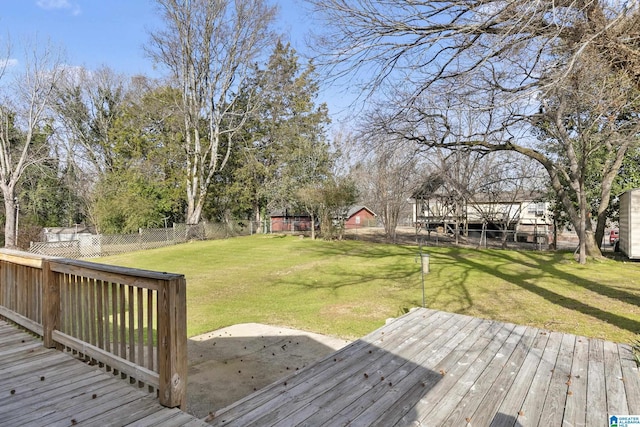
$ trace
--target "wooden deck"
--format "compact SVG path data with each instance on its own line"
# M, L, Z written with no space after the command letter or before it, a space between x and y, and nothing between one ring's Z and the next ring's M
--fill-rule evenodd
M70 355L53 349L47 349L42 346L42 341L0 320L0 426L89 426L203 426L205 423L177 409L169 409L161 406L155 397L121 379L76 359Z
M218 412L210 424L217 426L407 426L607 426L609 415L640 415L640 377L629 346L609 342L425 309L417 309L313 365Z

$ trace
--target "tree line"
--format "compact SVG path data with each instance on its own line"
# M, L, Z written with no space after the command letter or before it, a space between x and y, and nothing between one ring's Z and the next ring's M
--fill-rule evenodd
M260 220L272 209L303 209L325 221L325 234L331 235L333 212L353 202L355 194L353 185L333 173L337 153L332 149L326 133L329 120L326 105L317 103L318 77L312 62L303 63L291 46L270 30L276 10L263 1L222 2L157 0L157 6L166 26L152 34L145 48L152 61L167 72L166 79L121 75L106 66L95 70L65 67L60 51L49 45L34 44L25 48L22 71L16 74L5 60L0 80L4 94L0 110L0 187L4 200L5 247L19 246L18 230L27 242L41 226L68 226L80 223L93 224L101 233L128 233L143 227L161 227L176 221L194 225L202 221Z
M539 183L542 169L557 223L568 222L580 238L580 261L601 255L599 245L608 221L615 218L617 193L639 184L640 6L637 1L617 2L594 0L564 2L460 0L433 2L370 0L308 0L321 24L315 26L316 60L302 65L296 53L271 30L277 10L265 1L156 0L165 26L151 34L145 49L150 59L166 73L163 80L121 76L106 68L98 70L67 70L51 48L27 51L24 73L6 85L0 111L0 188L3 194L6 244L15 245L16 212L33 224L92 222L103 232L129 231L170 221L197 223L200 219L263 218L269 209L294 207L323 221L330 236L334 213L355 200L357 180L361 195L379 212L388 236L393 239L399 210L409 192L435 171L459 193L509 191ZM359 89L363 113L351 132L329 141L327 105L316 103L319 86L324 80L341 81ZM12 76L5 60L0 83ZM355 162L345 158L348 151L359 153ZM352 179L336 170L344 164Z
M309 0L325 20L317 37L324 64L332 68L335 77L365 75L363 89L371 104L363 132L399 142L410 142L416 149L473 152L486 156L507 152L514 153L544 169L556 208L556 216L572 225L580 239L580 261L601 256L600 247L607 221L611 219L617 192L628 186L640 184L636 173L640 130L640 5L638 1L577 0L555 2L541 1L455 0L442 2L367 0Z

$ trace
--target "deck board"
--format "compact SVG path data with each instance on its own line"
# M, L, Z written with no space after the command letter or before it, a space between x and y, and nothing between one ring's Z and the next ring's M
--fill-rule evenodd
M521 338L518 342L515 349L492 384L489 389L484 392L485 397L481 400L474 397L474 402L476 405L476 410L470 418L475 425L482 425L486 426L490 425L498 408L507 395L511 387L514 382L526 356L537 335L537 330L531 328L527 328L521 334Z
M640 414L640 383L639 383L633 379L640 375L639 369L634 360L632 351L630 347L631 346L618 344L618 351L620 355L621 367L626 394L628 407L630 414Z
M607 416L605 375L604 364L604 345L603 340L590 340L589 350L587 390L587 403L586 426L595 427L603 424L597 421Z
M390 385L393 389L388 391L384 386L378 388L378 394L371 397L368 402L362 404L363 410L354 420L364 422L368 422L372 425L387 425L388 420L393 420L403 417L409 407L406 403L410 401L415 394L415 381L414 376L421 374L421 367L434 364L440 367L441 372L445 372L454 361L455 355L451 350L460 346L480 325L479 319L474 319L469 322L463 323L449 330L447 334L443 336L443 341L432 346L429 351L418 353L412 363L406 362L407 369L397 375L390 375ZM437 382L442 375L431 372L430 377L432 383ZM430 378L423 377L420 387L427 382ZM370 405L370 400L376 400L376 408ZM396 405L399 401L403 405ZM348 413L343 414L348 417Z
M150 426L163 425L168 427L188 425L195 427L207 424L177 409L171 409L161 406L155 397L119 378L75 358L70 354L43 348L40 340L0 319L0 426L68 426L72 425L101 426Z
M458 343L452 340L450 344L457 346L453 348L449 347L449 354L436 365L433 371L429 370L419 371L415 375L422 375L417 382L411 377L406 377L402 386L407 391L396 400L393 404L375 423L380 426L392 425L398 420L402 420L411 411L414 418L420 415L420 409L428 405L429 401L421 401L425 388L439 387L444 385L447 381L447 372L453 371L456 367L467 366L469 363L467 359L469 351L490 325L478 319L469 324L473 329L468 335L462 335ZM434 404L438 402L434 398L431 402ZM415 406L410 402L418 402ZM432 395L437 397L437 392Z
M606 425L609 412L615 411L616 415L637 415L640 410L640 377L629 346L576 336L426 309L416 309L320 361L217 412L209 424L216 426L361 426L458 425L493 426Z
M618 352L618 347L615 343L609 342L604 342L604 361L607 404L607 412L611 414L628 413L628 408L623 376L622 373L620 359Z

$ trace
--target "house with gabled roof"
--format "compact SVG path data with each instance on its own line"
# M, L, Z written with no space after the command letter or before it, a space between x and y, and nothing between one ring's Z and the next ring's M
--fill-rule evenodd
M351 207L348 212L344 225L345 229L352 229L375 226L377 222L376 215L372 210L367 207L363 205L357 205Z

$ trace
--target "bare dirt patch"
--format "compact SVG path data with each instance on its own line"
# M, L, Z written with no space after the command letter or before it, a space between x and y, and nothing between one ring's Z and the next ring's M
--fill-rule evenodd
M347 345L349 341L299 330L253 323L232 326L191 338L188 342L188 360L189 366L187 392L187 412L199 418L204 418L270 384L295 374L296 372Z

